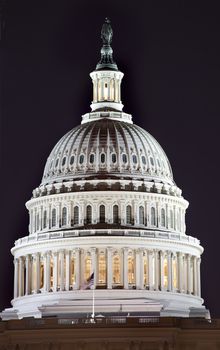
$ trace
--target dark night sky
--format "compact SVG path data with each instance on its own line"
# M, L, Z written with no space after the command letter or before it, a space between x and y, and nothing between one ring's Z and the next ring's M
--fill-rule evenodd
M218 2L210 2L180 1L97 1L63 1L26 2L16 1L8 3L5 8L6 26L1 49L1 171L1 191L3 192L1 217L0 272L1 285L0 290L0 308L9 307L13 288L13 259L9 252L16 238L27 235L28 217L24 204L31 196L33 189L39 185L47 157L55 143L69 130L80 123L82 113L88 112L92 96L92 86L89 75L99 59L101 25L106 15L111 18L114 33L113 42L114 57L119 67L125 74L122 86L122 97L125 112L132 113L134 122L146 129L158 140L166 152L172 166L176 183L183 191L183 195L190 203L187 215L187 233L200 239L205 251L202 257L201 273L202 277L202 293L206 305L211 311L213 317L220 317L220 309L219 246L220 242L219 221L219 127L220 107L219 103L220 89L220 24Z

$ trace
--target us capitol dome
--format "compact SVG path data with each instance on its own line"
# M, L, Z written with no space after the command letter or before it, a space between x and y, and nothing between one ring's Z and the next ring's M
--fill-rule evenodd
M200 282L200 263L203 250L198 239L186 234L185 215L188 204L174 181L171 167L168 158L159 143L146 131L133 123L131 115L123 112L123 105L121 99L121 83L123 76L113 59L111 44L113 34L110 22L107 18L100 31L103 44L101 51L101 58L95 69L90 75L93 85L93 100L91 104L91 112L83 115L81 124L71 130L58 141L47 159L41 183L33 192L33 196L26 204L30 217L29 234L17 240L11 251L14 257L14 297L12 301L12 308L6 309L0 315L4 319L82 314L88 315L92 310L92 290L87 288L89 280L94 276L95 313L106 315L118 314L193 317L209 317L209 312L203 305Z

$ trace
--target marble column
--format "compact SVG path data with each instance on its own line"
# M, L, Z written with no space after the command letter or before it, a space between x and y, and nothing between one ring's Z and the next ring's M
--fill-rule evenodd
M191 294L192 290L191 281L191 256L189 253L187 256L187 294Z
M113 281L112 272L112 249L113 248L109 247L107 249L107 289L112 289L112 279Z
M155 284L154 289L157 290L159 289L159 263L158 254L158 250L154 250L154 263L155 279Z
M26 295L30 294L31 290L31 266L30 255L27 255L25 259L26 276L25 285L25 293Z
M43 255L43 264L44 278L44 282L43 289L45 293L47 290L47 255L46 251Z
M70 288L70 253L68 249L66 252L66 276L65 285L65 289L67 292Z
M140 284L141 278L140 274L141 270L141 256L140 258L141 253L140 249L136 249L135 252L135 279L136 289L141 289L141 285Z
M197 263L196 258L197 260L196 256L193 256L193 293L194 295L198 295L197 278Z
M57 252L53 252L53 292L56 292L57 291L58 277L58 254Z
M173 282L172 284L173 279L172 272L172 259L171 254L172 254L169 250L167 253L167 263L168 267L167 265L168 271L168 280L167 289L168 291L172 291L172 286Z
M36 272L36 288L35 292L38 293L40 289L40 254L38 253L37 252L35 256Z
M51 263L51 256L50 252L47 252L46 257L46 291L50 291L51 285L51 265L50 267Z
M24 262L23 257L19 257L19 297L23 296L24 294Z
M153 290L154 289L153 280L153 256L154 252L152 251L148 251L148 272L149 286L149 290Z
M197 292L198 296L201 296L201 281L200 270L201 258L199 257L195 260L197 260Z
M76 278L75 287L74 289L79 289L80 287L80 282L81 284L80 277L80 269L81 271L80 266L80 248L76 248L75 251L75 274Z
M139 282L140 289L144 289L144 249L140 248L140 264L139 268L140 278L140 284Z
M14 260L14 298L17 298L19 293L18 292L18 277L19 265L19 261L16 257Z
M60 291L64 291L64 250L62 250L59 252L60 262L60 277L59 275L60 279Z
M164 252L162 251L161 250L159 254L160 262L160 270L159 268L160 272L160 290L163 291L164 289Z
M183 258L182 253L179 252L178 255L178 289L181 294L183 290Z
M123 279L124 289L128 289L128 248L123 248L123 273L124 271Z
M97 271L97 258L98 252L97 248L91 248L91 257L92 265L92 269L91 273L94 273L94 288L96 288L97 280L98 280Z

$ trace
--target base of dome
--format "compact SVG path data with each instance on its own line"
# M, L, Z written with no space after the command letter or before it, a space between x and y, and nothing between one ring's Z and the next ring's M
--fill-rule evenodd
M132 315L136 316L140 315L149 316L174 317L195 317L210 318L209 311L202 305L203 299L195 296L184 294L159 291L133 290L95 290L95 314L108 315ZM20 319L26 317L32 317L39 318L52 316L56 317L87 316L92 313L92 290L77 290L75 291L42 293L42 294L29 295L14 299L12 302L13 308L5 309L0 315L3 320L16 319Z

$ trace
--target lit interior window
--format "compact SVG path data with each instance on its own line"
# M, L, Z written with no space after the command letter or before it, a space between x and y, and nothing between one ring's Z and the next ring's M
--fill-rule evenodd
M119 255L115 255L113 258L113 283L118 284L121 282L121 274L120 263L120 259Z
M134 257L129 257L128 260L128 283L130 284L134 284L135 282L135 276L134 272L135 268L134 263Z
M105 284L106 282L106 258L104 254L100 254L99 256L98 265L98 271L99 269L98 278L98 282L101 284Z

